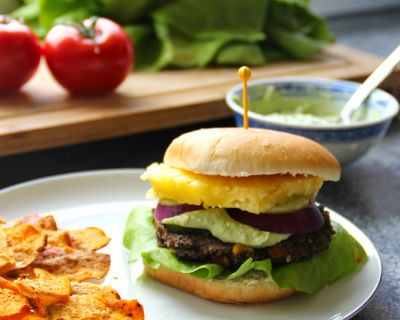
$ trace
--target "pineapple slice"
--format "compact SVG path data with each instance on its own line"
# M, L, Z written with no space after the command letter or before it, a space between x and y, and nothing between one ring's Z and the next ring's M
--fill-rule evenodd
M141 177L144 180L149 180L152 186L148 193L148 198L156 197L162 199L169 199L179 203L186 203L196 205L201 205L205 207L237 208L257 214L265 212L272 213L289 212L305 206L314 199L323 183L323 179L319 177L299 175L295 176L287 175L265 175L245 177L231 177L215 176L199 174L171 167L165 164L152 163Z

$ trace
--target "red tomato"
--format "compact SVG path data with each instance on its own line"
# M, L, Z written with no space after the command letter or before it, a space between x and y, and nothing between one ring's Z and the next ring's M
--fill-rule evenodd
M40 42L31 30L26 26L17 21L4 16L0 16L0 92L5 93L13 91L18 89L32 77L38 67L41 55L41 49Z
M57 25L50 30L46 37L44 45L44 52L48 66L56 80L65 88L72 93L79 94L93 94L109 92L116 88L125 78L131 70L133 59L133 50L131 42L128 36L121 26L108 19L102 18L92 18L84 21L80 24L62 25Z

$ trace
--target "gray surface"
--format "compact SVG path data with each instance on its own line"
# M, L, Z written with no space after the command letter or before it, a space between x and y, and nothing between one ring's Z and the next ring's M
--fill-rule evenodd
M384 273L381 285L369 305L354 318L358 320L400 319L400 137L400 123L396 121L384 141L363 158L357 162L344 169L342 180L337 183L327 183L320 193L319 200L352 220L373 240L382 258ZM166 147L173 137L185 131L201 127L234 125L232 119L155 132L99 142L9 157L0 158L0 187L31 179L65 172L120 167L143 167L153 161L160 161ZM391 11L372 15L354 16L332 20L330 24L339 41L381 55L387 55L400 41L400 11Z
M318 200L349 218L367 234L378 249L383 265L383 275L381 284L375 296L363 311L352 319L358 320L395 319L400 319L400 176L400 122L396 120L382 143L374 148L363 158L344 169L340 183L327 183L320 193ZM354 15L332 19L328 20L330 27L339 42L382 56L386 56L396 47L400 44L400 10L394 10L372 14Z
M400 172L400 124L398 119L392 126L384 141L363 158L344 169L341 181L336 184L330 183L325 186L319 196L320 201L336 210L352 220L356 224L369 236L376 246L380 254L383 265L383 275L382 282L375 296L363 311L353 319L400 319ZM379 13L337 18L329 21L331 29L337 36L338 41L381 56L386 56L396 47L400 44L400 10L392 10Z
M319 194L318 201L334 209L351 220L365 232L378 249L383 265L383 274L382 281L375 296L363 311L353 319L400 319L400 250L399 246L400 232L400 210L399 206L400 176L400 123L396 120L382 143L374 148L363 158L344 169L340 183L326 183Z
M329 25L332 32L336 35L337 41L374 54L382 56L386 56L400 44L400 9L392 9L392 10L370 14L363 14L359 16L351 15L329 19Z
M358 0L354 1L348 0L311 0L311 6L312 10L318 14L327 17L331 17L342 16L346 14L363 13L375 12L378 10L390 9L394 7L400 7L400 0Z

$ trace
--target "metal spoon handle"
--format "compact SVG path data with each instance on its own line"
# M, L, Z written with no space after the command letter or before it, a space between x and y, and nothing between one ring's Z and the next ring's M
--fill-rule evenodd
M344 123L349 123L353 113L364 101L375 88L389 75L400 61L400 44L378 67L358 88L355 92L347 102L341 112L341 117Z

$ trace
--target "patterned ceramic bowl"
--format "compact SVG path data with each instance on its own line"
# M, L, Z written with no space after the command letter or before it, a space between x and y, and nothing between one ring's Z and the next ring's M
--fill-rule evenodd
M349 124L345 124L332 121L320 121L307 117L307 104L312 103L313 112L324 112L324 117L333 107L336 115L340 113L340 109L360 84L348 81L319 78L299 77L291 77L289 78L274 78L249 81L249 103L250 107L249 118L249 126L284 131L304 136L312 139L323 145L333 153L343 165L347 164L359 158L383 138L393 118L399 111L399 104L393 96L382 90L378 89L371 94L364 107L357 115L357 120ZM242 87L238 85L227 92L226 102L233 111L237 125L242 127L243 121L243 110L241 105ZM294 104L299 104L301 118L282 116L286 108L297 108ZM265 96L271 96L271 94L278 98L268 100ZM324 120L329 118L322 117L318 119Z

